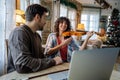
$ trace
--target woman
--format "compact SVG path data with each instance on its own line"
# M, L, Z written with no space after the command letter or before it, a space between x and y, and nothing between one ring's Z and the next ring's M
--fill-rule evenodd
M54 26L55 30L56 31L50 34L49 35L46 43L46 47L45 54L46 54L51 58L55 57L56 56L61 56L61 57L64 63L65 62L69 62L71 58L71 55L74 50L80 50L78 49L82 50L85 49L86 46L89 39L93 34L92 32L88 32L87 35L88 35L82 46L80 47L77 45L71 36L67 37L64 37L62 34L64 33L62 32L71 31L71 27L69 19L65 17L61 17L57 19Z

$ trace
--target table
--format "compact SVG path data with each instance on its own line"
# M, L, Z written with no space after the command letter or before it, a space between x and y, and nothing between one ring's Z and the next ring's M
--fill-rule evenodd
M15 71L11 73L4 75L0 77L0 80L28 80L26 79L33 80L51 80L48 76L47 74L61 71L68 70L69 68L69 63L63 63L63 64L55 66L52 67L45 70L40 71L38 72L26 74L22 74L18 73ZM120 72L113 70L110 80L120 80ZM45 76L40 76L40 75L44 75ZM36 77L39 76L41 77Z
M15 71L8 74L4 75L0 77L0 80L28 80L26 79L31 78L38 75L41 75L50 73L57 72L63 70L68 70L69 66L69 63L63 63L63 64L55 66L52 67L38 72L32 73L22 74L18 73ZM48 79L47 75L46 75L42 77L38 77L39 79L40 80L51 80L49 79ZM34 77L33 80L35 79ZM33 79L29 79L31 80Z

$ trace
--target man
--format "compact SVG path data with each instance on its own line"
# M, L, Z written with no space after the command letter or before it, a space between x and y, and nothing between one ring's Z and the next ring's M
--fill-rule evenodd
M33 4L29 6L28 7L26 10L25 15L26 19L26 23L23 25L17 28L11 33L8 41L8 46L9 44L8 49L9 53L8 54L8 72L11 72L15 70L20 73L25 73L34 72L45 69L58 64L62 63L62 61L60 57L56 57L52 59L45 58L44 54L43 54L44 52L42 51L44 51L41 45L41 40L40 36L35 32L38 30L43 30L43 26L44 26L46 22L45 21L47 10L47 9L43 7L38 4Z

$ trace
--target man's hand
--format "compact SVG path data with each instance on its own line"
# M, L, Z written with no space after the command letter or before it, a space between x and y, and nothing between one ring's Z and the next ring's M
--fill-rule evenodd
M52 58L55 60L56 64L57 65L62 63L62 61L61 57L57 56L58 57Z

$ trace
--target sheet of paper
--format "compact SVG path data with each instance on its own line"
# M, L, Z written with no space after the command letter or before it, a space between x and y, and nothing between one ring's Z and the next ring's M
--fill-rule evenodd
M63 80L67 78L68 76L68 71L63 71L61 72L50 74L47 76L52 80Z

